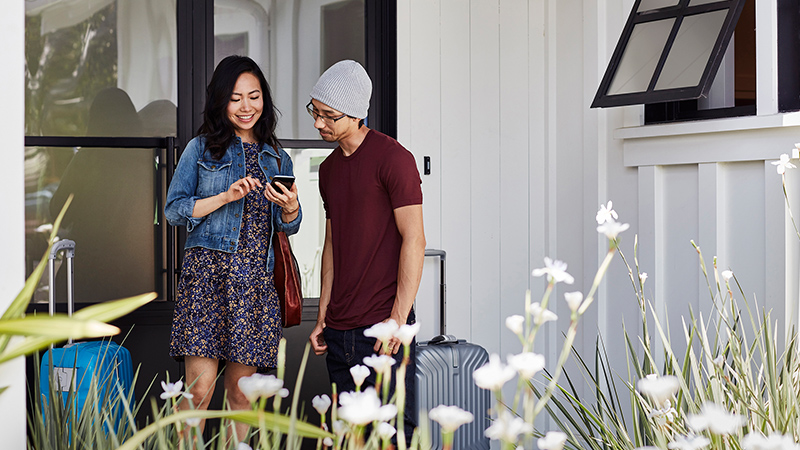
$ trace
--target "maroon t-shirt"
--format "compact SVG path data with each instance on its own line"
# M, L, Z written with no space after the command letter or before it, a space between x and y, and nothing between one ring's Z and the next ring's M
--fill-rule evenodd
M373 325L389 317L396 293L400 251L402 240L396 225L393 210L404 206L422 204L421 181L413 155L394 139L371 129L357 150L347 158L338 146L319 167L319 186L327 218L331 221L334 273L332 294L326 315L326 326L339 330L344 330Z

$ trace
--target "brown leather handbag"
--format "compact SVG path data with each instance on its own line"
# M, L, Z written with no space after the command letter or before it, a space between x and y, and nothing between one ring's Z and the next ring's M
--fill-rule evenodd
M286 328L300 324L302 317L302 307L303 299L300 273L297 261L291 249L288 238L283 231L274 233L273 237L274 259L274 282L280 302L282 327Z
M275 287L279 298L281 311L281 320L283 329L301 324L303 300L301 278L298 264L290 245L288 237L284 231L273 233L274 265L273 275ZM277 162L279 172L281 167L280 157Z

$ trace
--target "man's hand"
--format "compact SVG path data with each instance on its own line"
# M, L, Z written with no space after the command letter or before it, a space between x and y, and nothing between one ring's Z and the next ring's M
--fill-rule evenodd
M374 350L377 354L382 355L395 355L402 347L402 343L397 337L392 337L389 342L385 347L382 341L377 340L374 346ZM403 318L401 323L398 319L399 318L391 317L384 320L383 323L393 320L400 325L405 324L407 319Z
M325 326L324 322L318 322L315 327L312 331L310 335L309 339L311 343L312 349L316 355L323 355L327 350L327 345L324 339L323 332Z

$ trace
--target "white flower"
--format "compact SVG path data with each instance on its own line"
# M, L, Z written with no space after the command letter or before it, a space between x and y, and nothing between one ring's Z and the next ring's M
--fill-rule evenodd
M718 356L712 360L712 362L716 367L721 368L723 367L725 360L723 356L721 355Z
M711 402L706 402L701 406L701 410L699 414L688 414L686 420L688 427L697 432L699 432L707 429L715 434L722 435L728 435L736 432L747 422L745 417L728 411L715 403Z
M412 341L419 331L421 326L420 323L415 323L411 325L405 324L400 326L396 332L394 332L394 336L400 340L402 344L407 346L411 345Z
M236 450L253 450L251 446L244 442L239 442L236 448Z
M277 395L285 398L288 394L288 390L283 388L283 381L272 375L267 375L256 373L252 375L238 379L238 387L245 397L252 403L256 401L260 398L268 398Z
M376 417L376 420L386 422L390 421L397 416L398 412L397 406L394 404L387 404L380 408Z
M372 355L363 359L364 364L368 366L373 368L377 373L386 374L391 371L391 366L396 363L395 359L388 355Z
M725 281L729 281L733 276L733 272L730 270L726 270L721 273L721 274Z
M377 420L388 421L397 414L397 409L395 405L382 405L377 393L373 387L369 387L365 391L359 392L344 392L340 394L339 401L341 406L338 410L339 417L355 425L365 425Z
M639 277L641 285L644 285L647 278L648 278L648 274L645 272L643 272L639 274Z
M506 318L505 324L507 328L516 334L521 335L523 331L523 327L525 319L522 315L513 315Z
M655 374L651 374L641 379L637 383L637 389L643 394L650 398L655 404L659 406L672 397L680 388L680 384L678 378L671 375L659 376Z
M180 380L174 383L167 383L162 380L161 384L163 391L160 395L160 399L174 398L182 395L186 398L190 399L194 396L188 392L182 392L183 386L183 382Z
M791 435L783 435L773 432L769 437L765 437L759 433L755 432L751 432L742 439L741 443L743 450L795 450L800 448L799 444L795 443Z
M576 312L580 307L583 301L583 294L579 290L574 292L568 292L564 294L565 299L571 311Z
M532 275L538 277L547 274L548 282L564 282L567 284L571 284L574 282L574 278L566 272L567 264L558 260L553 261L549 257L545 257L544 260L546 268L538 268L533 270Z
M544 437L538 439L537 442L540 450L562 450L566 441L567 437L565 433L558 431L548 431Z
M394 319L390 319L387 321L378 323L369 328L364 331L364 336L369 337L373 337L382 342L388 342L399 328L397 323Z
M677 436L674 441L670 442L668 445L668 449L687 450L699 450L706 447L710 444L710 440L703 436L687 435L689 436Z
M350 372L353 378L355 384L358 388L363 384L364 380L369 376L370 372L369 368L363 365L355 365L350 368Z
M453 432L466 423L471 423L474 419L473 414L456 406L450 406L440 405L430 410L428 415L430 419L435 421L440 424L443 432Z
M312 405L317 412L321 415L325 415L332 402L330 397L326 393L321 395L316 395L312 400Z
M185 421L186 425L190 427L199 427L201 420L200 418L187 418Z
M658 426L664 426L673 422L677 417L677 411L671 406L671 402L666 399L665 404L662 408L657 409L653 409L648 415L649 418L655 422Z
M609 221L597 227L597 231L605 235L609 239L616 239L619 233L623 232L629 228L629 224L625 223L621 223L613 221Z
M334 433L340 436L347 432L349 428L345 422L341 420L337 420L332 424L332 428L334 432Z
M533 429L532 425L527 423L521 418L517 416L513 416L507 411L503 410L499 415L492 423L490 427L486 429L484 433L486 437L506 443L516 443L520 434L525 434L532 433Z
M507 359L509 366L513 368L519 375L521 379L528 380L545 367L545 358L543 355L530 352L525 352L515 355L509 355Z
M783 175L786 169L796 168L796 166L790 162L790 158L789 155L784 153L780 157L779 161L774 161L770 163L776 166L777 173Z
M527 312L533 316L534 322L537 325L541 325L547 322L557 320L558 316L550 310L544 309L541 306L539 302L535 302L528 305Z
M396 433L395 427L390 424L386 422L382 422L376 427L376 432L381 439L387 440L393 437Z
M492 354L488 363L477 369L473 373L474 382L479 387L483 389L494 391L501 389L505 383L514 377L515 373L514 369L503 364L497 354Z
M596 216L597 224L601 225L606 222L614 221L614 220L618 219L618 215L612 208L612 202L608 201L606 206L601 204Z
M323 439L323 445L327 447L332 447L334 444L333 440L329 437L327 437Z

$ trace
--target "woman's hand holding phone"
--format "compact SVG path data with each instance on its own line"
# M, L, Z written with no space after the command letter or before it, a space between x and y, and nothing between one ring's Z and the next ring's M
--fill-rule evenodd
M294 182L295 178L292 176L280 175L276 175L271 182L265 189L265 195L268 200L273 202L282 208L284 217L293 216L299 207L297 199L297 187Z

